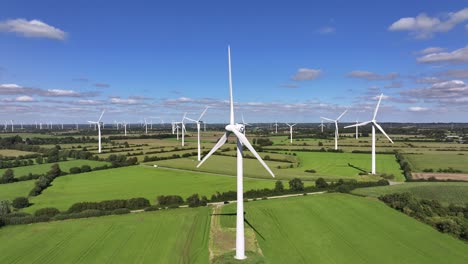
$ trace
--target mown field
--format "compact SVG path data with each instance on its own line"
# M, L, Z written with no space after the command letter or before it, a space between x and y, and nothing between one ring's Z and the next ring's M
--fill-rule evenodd
M33 212L39 208L48 207L55 207L61 210L66 210L73 204L77 202L92 201L98 201L114 199L126 199L138 197L145 197L154 203L158 195L179 195L185 198L195 193L208 196L209 198L218 191L222 192L225 191L236 191L236 181L235 177L209 175L193 172L155 168L144 166L132 166L121 168L104 170L61 177L55 179L51 187L47 188L41 195L29 199L34 205L23 210L29 212ZM263 188L274 188L275 180L249 179L244 179L244 190Z
M405 157L410 164L413 171L421 172L425 169L433 169L435 173L440 169L446 169L451 168L459 170L464 173L468 173L468 152L444 151L439 151L437 152L428 152L421 154L405 154Z
M210 208L168 210L136 214L72 220L16 226L9 226L0 229L0 263L209 263L208 245Z
M36 174L42 174L48 172L51 168L54 163L45 163L43 164L37 164L29 166L26 166L11 168L14 172L15 177L18 177L28 175L29 173ZM69 160L67 161L56 162L59 164L61 171L69 172L70 168L75 167L80 167L83 165L88 165L92 168L105 165L111 163L106 162L87 160ZM3 175L6 169L0 169L0 175Z
M22 197L27 197L29 193L32 189L34 185L35 180L28 180L30 181L25 181L12 183L4 184L0 184L0 201L3 200L13 200L13 199L21 196Z
M34 154L34 152L23 151L11 149L0 149L0 156L11 157L17 157L23 155L23 156L26 155Z
M365 188L361 188L351 191L355 194L374 197L378 197L382 195L394 193L410 192L420 199L437 200L443 204L448 205L451 203L462 205L468 204L468 182L409 182L402 184L396 185Z
M293 198L251 202L245 204L246 220L256 229L257 239L267 262L272 263L372 263L420 263L424 264L457 263L465 263L468 258L468 245L448 235L440 233L433 228L392 209L380 202L364 198L340 194L325 194ZM221 221L222 225L226 227L235 227L235 216L223 215ZM223 208L223 213L235 213L235 205L229 205Z

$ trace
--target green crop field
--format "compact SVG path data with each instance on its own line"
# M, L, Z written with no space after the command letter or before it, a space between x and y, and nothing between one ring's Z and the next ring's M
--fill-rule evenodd
M27 197L29 193L32 189L34 186L35 180L31 180L27 181L24 181L12 183L4 184L0 184L0 201L3 200L13 200L14 198L22 196L23 197Z
M46 163L42 164L38 164L29 166L25 166L12 168L14 172L15 177L18 177L28 175L29 173L36 174L42 174L48 172L54 163ZM69 172L70 168L75 167L80 167L83 165L88 165L92 168L105 165L106 164L111 164L107 162L96 161L90 160L70 160L58 162L59 166L62 171ZM0 175L3 175L6 169L0 169Z
M196 193L210 197L217 191L223 192L224 191L236 191L236 181L235 177L209 175L193 172L155 168L143 166L132 166L121 168L104 170L87 173L72 175L56 178L51 187L47 188L41 195L29 199L34 205L25 209L29 213L43 207L55 207L61 210L66 210L74 203L88 201L98 201L114 199L126 199L138 197L144 197L148 199L153 203L158 195L181 195L184 199L192 194ZM274 188L274 181L258 179L244 179L244 190L263 188Z
M437 200L445 205L452 203L462 205L468 204L468 182L410 182L407 183L396 185L365 188L360 188L352 191L354 194L376 197L387 194L395 193L410 192L420 199Z
M208 245L210 208L168 210L136 214L72 220L16 226L10 226L0 229L0 263L209 263Z
M433 169L435 172L439 169L448 169L449 167L460 170L465 173L468 173L468 153L464 152L449 151L440 152L428 152L421 154L404 154L411 166L413 171L420 172L425 169Z
M17 157L23 155L35 154L34 152L30 152L17 150L11 149L0 149L0 156Z
M349 195L337 194L326 194L292 198L251 202L245 203L246 221L255 228L260 247L268 263L371 263L420 263L424 264L455 263L465 263L468 258L468 245L461 241L446 234L440 233L434 229L393 209L378 201ZM235 227L235 216L223 215L220 222L226 227ZM224 206L223 213L235 213L235 205Z

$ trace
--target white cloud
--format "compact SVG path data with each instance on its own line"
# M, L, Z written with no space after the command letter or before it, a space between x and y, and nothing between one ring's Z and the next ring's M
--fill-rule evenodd
M18 102L31 102L35 101L33 97L29 96L20 96L16 98L15 101Z
M412 36L419 39L426 39L432 37L434 33L439 32L447 32L454 28L456 25L468 20L468 8L465 8L457 12L451 12L447 14L443 17L431 17L424 13L422 13L415 17L408 17L402 18L393 23L387 30L394 31L409 31Z
M77 92L72 90L51 89L48 89L44 96L57 97L78 97L81 95Z
M421 88L411 89L400 93L404 96L409 96L413 98L433 100L438 100L444 98L457 98L468 96L468 87L463 81L459 80L452 80L448 81L445 81L432 84L430 87L425 88Z
M441 73L442 75L451 77L455 78L468 79L468 69L460 69L456 70L449 70Z
M0 22L0 31L11 32L16 33L22 35L26 37L45 38L60 40L64 40L67 34L63 31L59 29L49 25L39 20L32 20L28 21L24 19L14 19L12 20L8 20Z
M79 100L75 103L77 104L82 105L98 105L104 103L101 101L93 100L89 100L90 99L86 100Z
M138 100L132 99L124 99L116 97L112 98L111 99L111 103L114 104L127 105L131 105L138 104Z
M421 63L459 63L468 62L468 46L464 46L466 47L455 50L451 52L447 52L431 53L419 58L417 58L417 61Z
M321 34L330 34L335 33L336 29L334 27L328 26L326 26L321 28L317 31Z
M423 77L415 80L417 81L415 82L420 83L436 83L442 81L439 78L435 77Z
M429 47L427 48L422 50L416 53L421 54L427 54L441 52L446 50L446 48L436 47Z
M408 110L412 112L424 112L429 111L429 108L422 107L416 106L412 107L409 107Z
M300 68L297 72L292 78L292 79L296 81L313 80L319 77L322 73L323 72L319 69L304 68Z
M3 88L20 88L22 87L16 84L1 84L0 87Z
M403 83L400 81L393 81L389 84L384 86L384 88L401 88L403 87Z
M384 75L379 74L367 71L357 70L356 70L347 74L348 77L354 78L358 78L370 80L392 80L398 77L400 75L397 73L391 73Z

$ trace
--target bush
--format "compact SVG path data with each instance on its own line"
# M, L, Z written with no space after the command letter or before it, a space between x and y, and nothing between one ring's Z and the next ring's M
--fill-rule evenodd
M139 197L141 198L133 198L126 201L126 208L133 210L142 209L150 206L150 203L148 199Z
M92 171L91 167L88 165L82 165L80 171L83 173Z
M16 197L12 202L12 206L15 208L19 209L24 208L29 206L29 202L28 198L24 197Z
M206 196L204 196L200 199L199 195L198 194L194 194L190 196L189 196L186 201L187 201L189 207L193 207L206 206L207 204L207 200Z
M312 169L307 169L309 170L305 170L305 172L310 173L316 173L316 170Z
M166 196L162 195L157 197L157 201L158 205L162 206L179 205L183 204L184 202L183 198L181 196L175 195L170 195Z
M278 180L275 183L275 187L274 191L277 192L281 193L282 192L284 191L284 186L282 181Z
M315 186L320 189L327 188L329 186L327 182L326 183L325 179L320 177L321 178L318 178L315 182Z
M51 218L60 213L60 211L58 209L54 208L50 207L52 208L42 208L35 211L34 215L37 216L46 216L50 218Z
M128 209L126 208L118 208L120 209L116 209L112 211L112 214L117 215L128 214L132 212Z
M144 211L156 211L161 209L159 206L153 205L151 206L150 206L144 209Z
M4 172L3 176L0 179L0 183L4 184L7 183L12 183L16 181L16 179L14 177L14 173L12 169L8 169Z
M289 181L289 189L293 191L303 191L304 189L304 185L301 179L297 178L295 178Z
M72 167L72 169L71 167L69 171L70 173L71 174L76 174L81 173L81 169L78 167Z

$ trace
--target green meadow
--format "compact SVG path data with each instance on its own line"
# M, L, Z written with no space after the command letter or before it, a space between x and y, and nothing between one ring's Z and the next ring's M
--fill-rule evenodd
M312 195L292 198L250 202L245 204L245 210L246 228L253 227L259 244L267 263L345 263L349 264L382 263L409 263L416 264L465 263L468 258L468 245L461 241L446 234L440 233L433 228L392 209L379 201L343 194L326 194L322 195ZM235 227L235 216L227 215L220 215L222 225L226 227ZM235 212L235 205L229 205L223 208L223 213L228 214Z
M5 227L0 229L0 263L205 263L209 263L208 241L210 222L210 208L168 210L153 212L62 221Z
M55 207L61 210L66 210L73 204L77 202L110 200L113 199L126 199L138 197L144 197L148 199L153 203L158 195L179 195L185 198L195 193L208 196L210 198L215 192L232 191L236 191L236 177L209 175L202 173L156 168L145 166L131 166L126 167L65 176L56 178L50 187L45 190L41 195L31 198L30 201L33 205L23 210L29 212L33 212L39 208L48 207ZM245 190L262 188L274 188L274 180L252 179L244 179L244 186Z
M468 182L409 182L403 184L384 186L365 188L360 188L352 191L352 193L365 196L378 197L385 194L409 192L413 194L420 199L437 200L443 204L448 205L451 203L462 205L468 204Z
M436 152L427 152L420 154L404 154L411 166L413 171L421 172L425 169L433 169L435 173L439 169L446 169L451 168L459 170L465 173L468 173L468 152L444 151L440 151Z
M0 201L3 200L12 200L17 197L27 197L29 193L32 189L34 186L35 180L30 180L28 181L24 181L12 183L4 184L0 184Z

